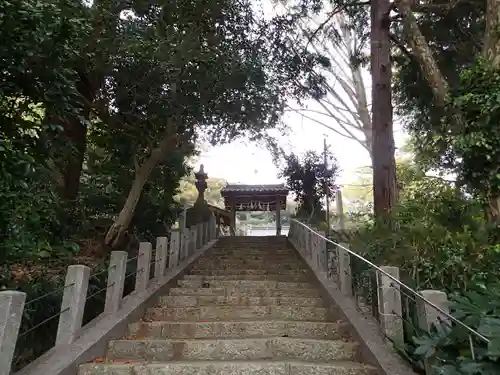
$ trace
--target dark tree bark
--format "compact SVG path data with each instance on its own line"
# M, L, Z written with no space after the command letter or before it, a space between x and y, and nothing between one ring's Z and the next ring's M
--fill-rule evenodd
M58 174L56 177L56 184L58 193L61 198L68 202L74 202L78 194L82 169L87 145L87 127L84 121L88 119L90 115L90 109L89 105L93 102L97 91L83 75L77 86L78 93L82 99L82 103L77 114L68 114L65 118L48 110L45 121L53 124L60 125L63 129L62 137L70 149L70 155L63 160Z
M135 210L142 194L142 191L152 172L161 161L165 158L167 154L175 149L177 144L177 134L172 135L167 133L159 143L157 147L151 151L151 153L142 165L136 165L135 177L124 205L116 219L109 229L105 237L104 243L111 248L117 248L121 245L135 213Z
M373 173L374 212L376 217L385 219L396 202L397 190L395 160L395 149L393 133L393 123L391 82L392 78L390 56L389 18L390 4L389 0L373 0L371 10L371 62L372 84L372 121L373 143L372 155Z

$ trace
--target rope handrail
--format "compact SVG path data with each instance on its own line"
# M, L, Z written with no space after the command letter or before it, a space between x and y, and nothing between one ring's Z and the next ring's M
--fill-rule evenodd
M292 221L302 226L320 238L340 248L382 274L390 279L411 294L417 297L427 304L432 307L452 321L486 343L490 343L489 339L450 314L423 296L412 288L408 286L392 275L362 256L338 243L337 243L326 237L309 226L296 219L292 219Z

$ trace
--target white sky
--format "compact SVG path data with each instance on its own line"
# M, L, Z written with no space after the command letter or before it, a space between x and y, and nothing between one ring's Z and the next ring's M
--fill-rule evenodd
M338 183L347 184L356 180L355 171L360 168L371 164L368 153L358 142L346 138L294 112L287 112L284 119L291 129L291 134L282 134L277 138L286 151L300 154L308 150L315 150L322 153L324 137L326 136L328 145L338 161L341 171ZM253 144L245 140L241 140L230 144L214 147L209 147L200 157L195 166L197 169L200 164L204 164L205 170L209 177L223 178L231 183L264 184L282 182L277 178L278 168L274 165L270 154L263 145ZM403 132L400 125L394 123L396 147L401 146L404 138ZM322 110L314 100L304 101L304 108ZM340 129L333 119L327 120L322 116L321 121L328 123L332 128ZM370 78L368 72L363 72L366 79L367 95L370 96ZM268 3L264 7L266 15L273 13L276 8ZM290 105L294 108L299 108L292 101Z
M272 161L271 154L261 145L253 144L243 140L220 146L210 148L200 156L197 166L204 164L205 170L209 177L223 178L232 183L242 183L255 184L276 183L281 181L277 178L278 170ZM288 150L299 154L309 150L315 150L322 153L324 136L327 135L327 142L337 159L342 171L338 182L343 185L354 181L356 169L371 164L368 154L364 148L355 141L347 139L322 126L295 113L287 113L285 121L290 125L292 133L280 137L281 144ZM401 129L395 124L395 137L397 146L402 144L403 136ZM310 104L314 105L314 100Z

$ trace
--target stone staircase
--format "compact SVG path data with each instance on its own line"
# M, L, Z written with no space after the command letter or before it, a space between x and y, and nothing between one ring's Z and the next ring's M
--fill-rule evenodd
M283 237L233 237L223 239L190 267L182 280L146 312L142 321L129 325L130 336L109 342L106 357L80 366L78 375L223 375L373 375L376 369L361 362L357 343L349 339L345 324L337 322L321 297L313 276L294 250L288 247Z

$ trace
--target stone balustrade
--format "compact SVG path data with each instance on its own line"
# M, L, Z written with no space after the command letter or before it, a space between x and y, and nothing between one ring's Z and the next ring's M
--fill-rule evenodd
M141 242L137 258L137 268L134 294L146 292L150 285L160 280L171 271L175 270L182 266L184 261L203 249L217 238L217 231L215 218L213 214L209 221L197 224L190 228L180 228L171 232L170 237L157 237L155 251L152 244L148 242ZM82 265L70 265L67 270L56 339L53 351L60 347L72 345L87 326L92 326L94 321L99 320L99 316L82 328L83 315L87 299L87 294L91 272L89 267ZM26 299L26 294L18 291L7 290L0 292L0 375L10 375ZM128 253L123 251L113 251L110 257L105 302L104 315L119 314L122 307L125 279L132 275L126 275L127 263L133 259L128 259ZM180 221L185 223L185 210Z
M343 295L350 298L356 299L356 303L363 312L373 308L372 312L377 321L384 336L395 342L403 342L404 326L403 308L402 301L406 295L415 302L418 325L420 329L428 330L433 324L439 324L447 319L449 305L446 293L436 290L429 290L419 291L417 295L413 295L411 290L405 288L405 284L401 283L399 268L388 265L373 267L363 259L358 258L348 250L349 244L342 244L336 245L326 240L324 232L317 232L294 219L291 223L288 238L291 243L308 262L315 272L322 273L327 279L333 279L334 284ZM373 272L376 280L372 288L374 301L367 301L368 298L357 290L356 279L360 276L352 265L354 261L364 264L368 270ZM363 309L363 305L370 305L368 309ZM433 307L437 306L440 310Z

